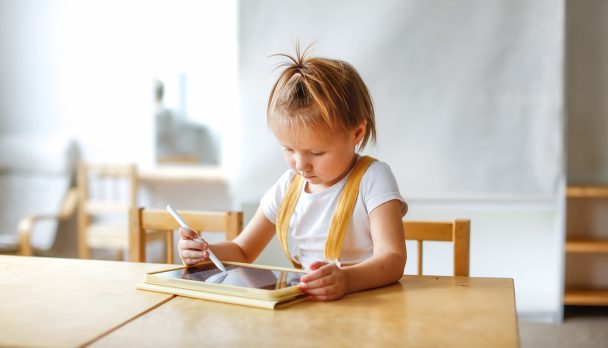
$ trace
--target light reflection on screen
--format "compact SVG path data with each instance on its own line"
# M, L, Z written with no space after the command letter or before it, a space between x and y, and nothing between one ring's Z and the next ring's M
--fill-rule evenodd
M303 274L294 272L270 270L232 265L225 265L227 273L222 272L211 263L207 264L159 273L156 275L164 277L185 279L210 283L230 285L241 287L271 290L280 289L296 285L300 282L300 278Z

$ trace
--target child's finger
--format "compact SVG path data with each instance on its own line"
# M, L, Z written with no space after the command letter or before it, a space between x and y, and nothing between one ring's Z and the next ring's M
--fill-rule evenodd
M326 286L316 287L310 287L305 284L304 283L304 287L300 286L302 290L303 290L315 300L325 301L326 300L335 300L341 298L345 293L341 286L333 282Z
M331 276L326 276L312 280L304 281L301 287L304 289L317 289L329 286L331 286L333 283Z
M326 262L321 261L317 261L313 263L312 263L310 267L311 270L315 270L322 267L323 266L329 264Z
M206 242L202 242L198 240L186 240L184 244L185 244L186 248L184 249L188 249L201 250L203 251L208 249L208 243Z
M182 258L193 259L202 259L207 258L208 254L207 255L207 251L202 251L186 249L187 250L183 250L181 254Z
M316 288L308 289L307 287L306 292L307 294L315 297L316 298L325 297L329 298L337 295L338 292L335 286L327 286L325 287Z
M197 240L189 240L181 239L178 243L178 249L181 250L191 249L196 250L204 250L208 249L208 243L199 241Z
M196 264L205 260L205 258L183 258L184 264L189 266L190 265Z
M180 227L179 230L180 237L184 239L192 239L190 240L196 239L200 236L195 232L190 229L182 227Z
M311 265L311 270L313 265L317 265L317 269L312 272L307 274L300 279L305 282L309 282L311 281L328 275L331 274L336 266L334 264L330 264L323 262L316 262Z

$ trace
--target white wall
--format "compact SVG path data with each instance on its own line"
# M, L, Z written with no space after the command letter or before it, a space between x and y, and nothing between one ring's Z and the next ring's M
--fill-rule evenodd
M242 170L237 184L250 182L251 178L263 178L254 185L244 184L238 191L257 197L275 178L264 174L277 172L282 166L278 149L265 124L265 105L271 84L277 75L272 68L279 61L267 57L276 52L293 52L292 41L298 39L305 45L316 41L315 54L348 60L357 68L372 91L377 113L379 143L372 152L390 163L408 185L401 188L410 196L460 197L471 196L482 198L509 197L531 197L550 199L555 196L563 169L562 81L563 71L563 9L552 1L486 1L470 0L457 3L450 1L401 1L386 0L372 3L365 1L334 1L328 4L322 1L289 1L241 2L240 19L240 57L241 119L247 131L242 134L241 158ZM269 163L261 166L255 152L266 154Z
M151 165L154 159L153 98L153 80L159 76L167 81L169 99L175 92L171 83L181 75L187 75L189 84L188 99L189 118L219 132L229 129L236 116L236 1L141 1L93 0L79 1L1 0L0 6L0 133L61 133L74 138L81 144L84 156L88 161L135 162L141 165ZM230 151L230 146L222 146L223 151Z
M277 74L272 68L278 61L267 56L279 52L293 53L292 42L297 39L304 45L315 41L314 54L347 60L358 69L371 91L377 113L379 144L368 152L392 165L403 194L410 203L409 219L439 219L472 218L471 275L476 276L510 277L515 279L518 311L526 316L557 321L561 316L563 241L562 222L564 174L563 113L563 69L564 23L563 2L548 1L374 1L276 1L260 2L240 1L239 35L240 121L242 130L238 166L234 180L236 198L253 205L286 168L281 158L280 148L266 127L265 108L269 91ZM427 269L435 273L450 274L450 257L444 248L429 249ZM415 248L410 248L408 273L415 267Z

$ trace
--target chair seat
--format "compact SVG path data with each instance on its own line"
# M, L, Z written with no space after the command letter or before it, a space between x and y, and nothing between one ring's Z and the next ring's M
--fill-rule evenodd
M16 235L0 234L0 252L5 253L10 253L17 252L19 244L18 243L18 239Z
M92 224L87 227L88 245L93 248L97 248L126 249L128 246L128 228L127 224Z
M112 224L106 223L93 223L87 227L88 245L93 248L127 249L129 241L129 229L127 224L120 224L116 223ZM148 233L148 240L152 241L157 240L161 240L165 235L166 231L150 230Z

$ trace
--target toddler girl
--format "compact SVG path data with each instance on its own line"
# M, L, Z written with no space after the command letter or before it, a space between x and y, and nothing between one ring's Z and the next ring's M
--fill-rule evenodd
M394 175L387 164L356 153L370 141L375 141L375 117L370 95L358 72L348 63L338 60L322 58L309 58L296 47L295 58L285 54L277 55L288 59L270 94L267 111L267 122L281 147L289 168L265 194L255 215L238 237L231 241L212 244L196 241L196 232L180 228L179 254L184 264L191 265L207 259L207 248L211 248L219 259L252 263L276 233L293 266L309 269L310 273L302 277L299 287L317 300L331 300L340 298L347 293L393 283L402 277L407 257L402 220L408 208L400 194Z

